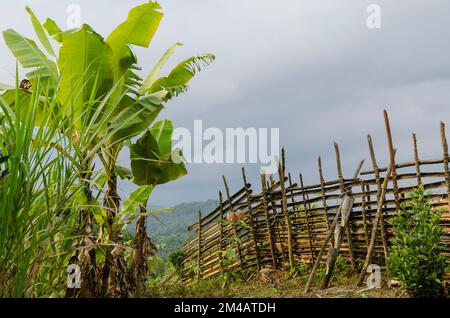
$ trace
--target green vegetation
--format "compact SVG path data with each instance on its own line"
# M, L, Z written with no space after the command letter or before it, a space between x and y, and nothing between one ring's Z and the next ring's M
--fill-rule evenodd
M441 296L443 291L442 279L446 271L446 263L445 258L441 254L443 247L440 243L442 232L440 225L440 219L443 212L434 210L422 186L411 193L411 201L402 205L402 209L393 221L395 237L392 243L392 249L389 259L391 266L392 274L401 281L402 287L415 297L434 297Z
M66 258L62 256L73 251L71 244L76 234L76 213L83 204L80 194L80 184L75 183L77 176L71 172L75 169L75 163L60 156L55 156L51 145L60 142L64 137L60 132L63 127L72 125L71 121L64 118L61 110L57 109L55 101L45 100L40 104L39 95L47 93L39 83L26 104L21 101L18 87L13 92L13 104L7 104L4 98L0 98L0 218L0 296L16 297L38 295L53 295L64 290ZM65 149L71 153L76 153L80 148L75 149L69 142ZM50 111L39 118L39 110L41 106ZM38 120L46 125L34 129ZM54 121L49 114L61 120ZM20 112L21 108L26 108L28 112Z
M1 171L0 196L2 200L0 211L0 296L133 296L139 294L150 269L155 247L147 236L147 217L158 212L170 212L166 209L149 211L145 208L150 196L156 186L178 179L187 173L180 150L172 150L171 138L173 130L172 122L165 119L156 122L157 117L171 99L186 91L188 83L195 74L215 60L212 54L199 54L179 63L167 76L160 76L161 69L181 44L177 43L166 51L146 78L140 78L136 71L140 69L136 55L132 52L132 46L148 47L163 16L160 5L151 1L131 9L127 19L105 39L86 24L77 29L62 31L51 18L42 25L31 10L26 8L40 44L10 29L3 32L5 42L19 63L27 73L27 80L21 81L17 78L15 88L2 88L0 102L0 127ZM66 289L66 269L69 264L76 264L81 268L82 284L80 290ZM140 187L123 201L117 186L118 178L128 179ZM124 147L129 149L129 169L118 165L118 158ZM136 225L134 240L126 236L126 229L134 220Z
M164 298L169 297L207 297L211 296L216 297L233 297L232 289L241 286L245 281L247 273L243 274L229 271L226 276L222 275L215 278L195 280L191 283L185 284L181 279L172 265L168 265L165 271L156 277L149 279L143 296L153 298L160 297Z
M15 84L0 86L0 297L228 297L239 296L272 297L299 296L311 270L311 264L301 261L292 266L284 264L289 272L264 268L259 272L230 270L238 260L238 244L248 250L248 243L235 233L229 248L215 252L220 258L225 269L211 279L198 279L201 266L193 256L187 265L180 247L196 234L186 229L195 221L199 210L207 213L217 207L218 201L183 203L171 209L159 208L149 209L151 195L155 188L183 177L188 172L180 149L172 149L173 122L158 118L172 99L185 92L192 78L216 58L211 54L199 54L182 61L166 75L161 75L162 70L181 43L176 43L164 53L147 76L140 78L138 58L132 51L135 46L148 48L164 15L158 2L150 1L132 9L125 20L105 38L86 24L77 29L61 30L51 18L42 24L30 8L26 8L39 43L10 29L3 32L4 40L17 61ZM419 187L393 221L395 237L389 259L392 272L409 294L416 297L437 297L443 295L443 278L447 268L442 252L440 219L441 212L434 210L423 188ZM332 285L353 285L355 278L346 260L339 255L331 281ZM244 212L238 210L229 212L223 224L250 230L243 218ZM81 270L81 286L67 288L68 267L72 265ZM119 179L131 181L138 188L125 198L118 188ZM210 231L208 242L222 242L224 232ZM314 284L318 286L326 273L322 264L316 272ZM119 165L119 154L130 154L123 166ZM26 73L26 79L19 80L19 64ZM370 291L358 297L369 297ZM270 202L274 212L277 206ZM353 289L348 295L357 295Z
M174 211L170 213L163 213L158 215L157 219L152 217L147 220L147 228L151 236L152 240L158 249L156 253L157 256L163 259L168 259L169 255L175 252L185 243L195 235L195 231L188 231L188 227L196 221L198 217L198 211L200 210L205 213L210 212L218 206L218 201L214 200L209 200L202 202L196 202L182 203L171 208ZM135 233L135 223L128 225L128 229L131 233ZM154 207L157 211L160 207Z

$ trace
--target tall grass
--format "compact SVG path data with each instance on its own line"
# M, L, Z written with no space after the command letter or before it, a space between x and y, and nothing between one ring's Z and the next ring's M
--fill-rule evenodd
M58 106L57 100L43 86L38 83L31 94L15 87L13 105L0 96L0 146L2 157L0 189L0 297L17 297L47 295L56 295L64 281L66 273L63 266L71 252L77 213L74 200L79 188L73 162L57 151L59 143L65 143L64 129L69 123ZM71 151L66 144L66 151Z
M80 264L83 268L95 266L95 259L105 259L102 247L107 242L99 230L103 222L104 210L98 202L104 191L106 172L102 160L102 152L109 152L108 140L110 132L102 135L101 130L106 127L120 98L114 101L110 99L113 89L99 100L92 97L83 107L84 111L80 112L75 111L72 104L61 105L54 90L49 89L44 82L37 81L30 92L17 87L0 96L0 297L34 297L49 296L60 297L65 295L67 274L66 268L73 258L80 260L89 252L92 262ZM72 91L73 101L81 93L81 89ZM97 249L85 248L93 243ZM92 116L86 116L86 112L90 112ZM74 113L78 113L80 117L76 118ZM99 168L95 170L95 162Z

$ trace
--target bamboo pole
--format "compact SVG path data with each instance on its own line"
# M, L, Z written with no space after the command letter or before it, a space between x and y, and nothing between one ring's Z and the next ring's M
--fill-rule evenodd
M280 247L283 260L286 260L284 247L282 243L281 231L280 230L280 225L278 221L278 213L276 205L273 198L272 192L274 189L275 185L275 183L271 175L271 182L267 185L268 191L267 190L268 198L270 203L273 216L273 223L275 227L276 232L275 241L275 246L277 241L276 236L278 236L279 245Z
M429 165L441 164L443 160L442 158L440 159L439 159L420 160L420 166ZM398 169L403 168L413 167L415 166L415 162L413 161L409 161L411 162L405 162L396 164L396 168ZM374 173L374 171L373 170L369 170L367 171L363 171L362 170L361 175L369 175ZM388 167L382 167L378 169L381 172L386 172Z
M266 222L266 229L268 234L270 246L270 250L272 259L272 264L274 269L278 268L277 267L276 255L275 253L274 242L272 233L270 215L269 216L268 206L266 198L267 189L266 184L265 175L261 174L260 176L263 195L262 203L264 211L264 214Z
M420 168L420 161L418 151L416 135L414 132L412 135L413 146L414 160L416 172L416 176L418 185L420 185L422 184Z
M327 262L325 275L322 282L321 289L327 288L333 272L343 239L344 235L344 229L348 227L348 224L351 212L353 206L354 200L350 195L345 195L342 202L341 217L341 222L336 224L336 227L334 232L335 238L335 242L333 247L329 249L327 257Z
M242 167L242 175L246 194L247 198L247 206L249 214L249 225L254 245L256 260L256 261L258 272L261 268L259 250L253 222L254 220L253 215L253 211L251 205L251 197L249 189L247 187L247 180L244 167Z
M342 209L342 204L338 209L335 215L335 217L331 225L326 238L318 254L312 270L310 274L306 285L303 293L307 293L309 290L313 280L316 272L320 264L320 262L327 245L329 242L334 232L334 230L340 217Z
M309 214L310 206L308 202L307 204L307 196L305 193L303 179L301 172L299 176L300 180L300 184L302 189L302 194L304 205L305 212L305 216L307 227L309 242L311 257L311 262L313 263L315 262L315 258L312 241L312 233L309 222Z
M223 254L222 256L224 249L224 241L223 243L224 237L224 223L225 219L224 217L223 202L223 198L222 193L223 192L219 191L219 200L220 216L219 220L220 232L220 252L221 250L220 257L220 266L222 271L223 269Z
M395 152L393 144L391 131L389 119L388 115L387 110L384 110L384 116L386 132L390 158L390 164L392 167L392 181L394 192L395 203L396 209L398 212L400 209L400 198L397 179L397 173L395 159Z
M242 267L244 264L239 240L236 225L234 224L232 225L236 241L236 246L239 259L240 266ZM228 201L229 203L230 211L234 213L235 212L233 206L233 204L231 198L229 187L225 176L223 174L223 180L227 196Z
M345 192L345 185L342 170L341 164L341 160L339 146L335 141L334 143L335 155L339 182L341 195L343 196ZM346 226L345 229L347 240L349 251L351 265L352 271L356 271L356 265L353 247L352 235L350 227ZM357 177L364 161L358 167L355 178Z
M321 158L319 155L318 160L318 167L320 180L321 190L322 201L324 212L325 220L328 232L330 229L330 224L328 218L328 210L326 198L325 185L325 181L323 176L323 172Z
M375 246L376 236L378 225L382 216L382 212L385 195L390 177L391 177L391 173L392 167L390 166L384 179L380 195L377 206L377 211L373 222L372 229L371 238L366 257L357 285L361 285L363 281L366 274L367 267L368 267L372 260L372 256L374 247Z
M202 268L201 263L202 243L202 224L201 226L202 214L200 210L198 212L199 225L198 232L198 257L197 262L198 264L197 281L199 281L201 277Z
M370 135L367 136L368 142L371 159L374 172L377 186L377 202L379 202L382 194L382 185L381 181L380 170L378 166L373 145L372 139ZM387 274L390 276L389 270L388 253L388 242L387 244L385 225L383 212L382 211L380 222L380 228L383 247L383 250ZM383 193L382 203L385 199L385 195ZM389 177L387 173L386 178ZM389 172L389 166L388 169ZM392 172L392 167L391 170Z
M295 201L296 194L293 189L294 186L294 182L293 184L291 173L288 173L288 178L289 186L290 192L289 190L291 201L291 205L293 210L295 211L299 210L298 209L299 204ZM295 185L296 187L296 184Z
M450 211L450 178L449 165L448 167L449 161L449 156L447 139L446 138L445 125L442 121L440 124L440 130L441 140L443 151L443 162L444 166L445 180L447 188L448 211Z
M288 179L290 191L288 192L290 192L291 200L292 205L294 210L297 210L295 199L295 195L292 189L293 185L292 178L290 173L288 173Z
M357 179L360 173L365 162L365 159L362 159L359 163L357 168L354 174L353 179Z
M286 226L288 239L288 248L289 264L292 269L294 265L293 242L292 227L289 216L289 212L287 206L286 192L285 185L285 151L283 147L282 152L282 162L278 162L278 171L280 182L281 193L282 207Z
M361 183L361 188L362 198L361 196L362 204L361 208L362 214L363 225L364 231L364 236L365 240L366 248L369 246L369 242L367 225L366 208L367 208L366 203L366 199L369 204L370 204L370 195L366 190L366 186L362 180ZM370 206L369 209L370 211Z
M295 218L298 214L299 215L298 209L298 205L295 200L296 195L292 189L294 185L292 181L292 178L291 173L288 173L289 190L291 202L291 206L293 211L295 211L294 216ZM298 231L297 227L293 225L293 233L297 233Z

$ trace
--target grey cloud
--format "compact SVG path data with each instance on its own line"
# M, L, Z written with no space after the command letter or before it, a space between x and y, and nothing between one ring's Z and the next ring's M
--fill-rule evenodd
M448 21L450 2L443 0L354 1L350 0L299 1L233 0L169 0L161 2L166 15L150 49L136 49L143 68L147 72L167 47L178 41L186 43L178 51L167 70L178 61L200 51L209 51L216 54L217 61L192 81L190 91L172 102L162 116L173 119L176 126L192 128L194 119L203 119L205 127L280 127L281 143L287 148L288 166L298 180L298 172L303 172L306 183L318 182L316 158L322 154L326 176L333 179L336 175L332 142L339 141L345 175L350 176L361 158L368 158L366 135L372 133L380 163L386 162L387 157L382 110L388 107L399 160L411 159L411 132L418 132L420 152L427 157L438 157L441 152L439 141L439 120L448 121L450 113L450 28ZM155 204L167 205L216 197L221 184L220 176L226 173L234 190L241 186L240 165L216 165L196 164L190 166L189 175L174 183L163 186L155 192ZM112 1L102 0L54 1L29 2L40 17L53 16L61 25L65 19L64 12L67 4L77 2L82 6L84 21L92 25L104 35L125 17L129 8L144 1ZM24 10L25 0L5 4L0 14L0 29L11 27L31 35L31 28ZM367 5L371 3L378 3L382 9L382 27L379 31L366 29ZM14 61L3 44L0 44L0 81L11 81L6 72L14 73ZM249 178L252 183L259 184L257 165L247 165ZM131 186L124 183L123 191L130 192Z

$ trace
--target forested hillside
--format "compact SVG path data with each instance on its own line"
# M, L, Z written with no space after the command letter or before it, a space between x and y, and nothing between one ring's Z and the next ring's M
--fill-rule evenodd
M197 221L199 209L205 215L218 206L218 201L214 200L208 200L203 202L192 202L180 204L172 208L175 212L165 213L159 213L155 216L158 218L152 217L148 218L148 233L152 240L158 247L157 256L165 259L173 252L183 245L189 239L194 236L194 232L186 230L188 226ZM134 224L128 228L132 231L134 231ZM161 207L151 206L150 209L157 209Z

